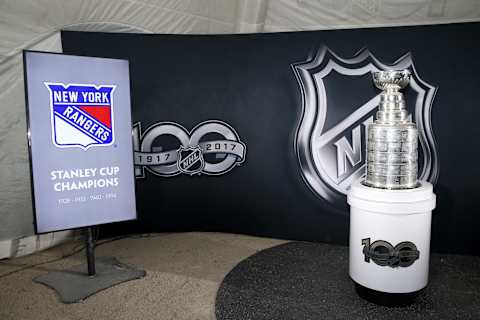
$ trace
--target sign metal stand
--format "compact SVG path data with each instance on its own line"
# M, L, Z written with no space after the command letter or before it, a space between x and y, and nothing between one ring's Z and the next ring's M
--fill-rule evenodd
M95 241L93 237L93 227L88 227L84 230L86 231L85 237L86 247L86 255L87 261L88 275L90 276L94 276L96 275L95 262Z
M34 281L57 291L63 303L79 302L100 291L123 282L144 277L147 272L120 262L113 257L95 257L95 250L98 225L136 219L135 185L133 157L129 68L127 60L67 55L29 51L24 51L27 122L33 202L35 214L35 232L40 233L81 228L85 249L85 262L61 271L54 271L34 277ZM73 119L80 114L102 131L95 134ZM85 184L81 191L72 187L78 183ZM102 194L91 182L98 183L98 187L104 187ZM94 163L85 164L87 159L95 158ZM65 69L74 70L65 76ZM76 197L86 199L76 203ZM88 176L91 180L78 180Z

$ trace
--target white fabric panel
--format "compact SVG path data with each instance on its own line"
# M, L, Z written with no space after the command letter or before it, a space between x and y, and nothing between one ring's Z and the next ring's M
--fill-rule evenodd
M157 1L147 0L140 1L114 0L5 0L0 2L0 62L4 56L10 56L33 43L54 32L73 25L98 24L115 24L156 33L232 33L235 29L237 5L239 0L200 0L196 1L182 0Z
M249 33L262 32L264 28L264 25L269 4L269 0L247 0L239 3L237 17L237 22L235 31L238 33Z
M59 232L49 233L45 234L28 236L19 238L4 240L0 240L0 259L23 256L60 244L68 240L79 238L80 234L76 235L74 231L61 231Z
M30 192L30 177L26 133L26 124L22 59L22 55L18 53L10 57L0 64L0 88L2 88L0 95L0 177L0 239L5 239L8 235L13 238L23 235L29 235L33 233L33 225L32 202ZM60 35L57 31L41 43L30 48L36 50L61 52Z
M358 27L441 23L480 20L480 0L67 0L0 0L0 239L0 258L18 253L23 254L48 246L42 239L53 239L56 235L33 236L33 216L31 203L28 156L25 133L26 127L22 59L21 53L23 49L61 52L61 42L59 30L65 30L195 34L267 32ZM18 246L26 248L22 252ZM62 239L66 237L62 232Z
M24 97L24 88L21 52L4 60L0 65L0 108L0 157L0 258L19 256L27 254L50 247L73 237L73 232L68 231L45 234L38 236L33 236L33 222L32 201L30 191L30 177L26 138L26 123ZM43 51L62 52L60 35L58 31L29 49Z
M457 22L480 21L480 0L474 0L275 0L269 2L265 24L264 31L271 32L302 30L311 30L387 26L433 24Z

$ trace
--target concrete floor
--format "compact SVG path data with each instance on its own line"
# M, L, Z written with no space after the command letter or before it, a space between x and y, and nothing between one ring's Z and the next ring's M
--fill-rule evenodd
M70 257L9 274L30 265L49 261L67 254L79 248L81 242L69 243L25 257L0 261L0 319L5 320L47 320L60 319L64 320L97 319L133 320L138 319L186 319L190 320L215 319L214 310L216 293L224 277L237 263L260 250L280 244L287 241L239 235L216 233L180 233L176 234L158 234L142 238L127 238L103 244L97 248L97 256L114 256L121 262L141 268L148 272L145 278L121 284L90 297L80 303L67 305L60 302L57 295L53 290L32 281L33 277L55 270L61 270L84 262L84 251L80 252Z

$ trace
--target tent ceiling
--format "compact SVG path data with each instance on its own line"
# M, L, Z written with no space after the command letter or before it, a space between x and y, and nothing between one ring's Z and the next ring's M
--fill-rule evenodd
M249 32L266 32L376 26L442 23L465 21L478 21L480 17L480 1L476 0L127 0L74 0L70 1L58 0L5 0L0 3L0 61L37 42L61 29L77 26L96 25L88 30L117 31L141 30L145 32L164 33L198 33L203 34ZM116 24L114 30L108 28L109 24Z

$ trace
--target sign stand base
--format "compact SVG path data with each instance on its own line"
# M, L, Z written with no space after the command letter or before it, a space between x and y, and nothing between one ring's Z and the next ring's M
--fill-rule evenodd
M53 289L59 294L60 300L64 303L74 303L79 302L100 291L114 286L120 283L144 277L146 273L145 271L120 263L115 257L102 257L95 259L94 249L95 245L93 236L92 227L88 227L85 234L87 263L75 266L71 268L60 271L54 271L44 275L39 276L33 279L34 282L43 284Z

